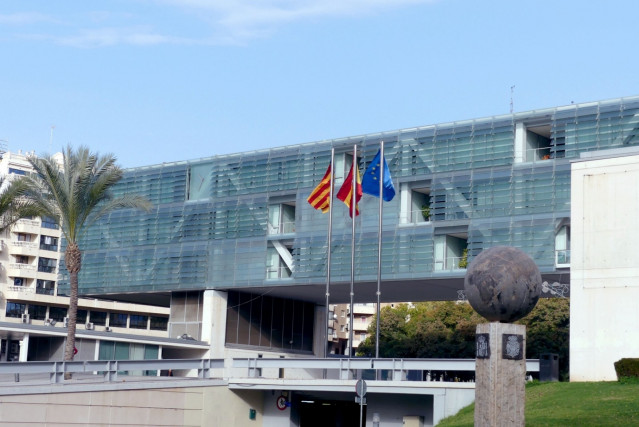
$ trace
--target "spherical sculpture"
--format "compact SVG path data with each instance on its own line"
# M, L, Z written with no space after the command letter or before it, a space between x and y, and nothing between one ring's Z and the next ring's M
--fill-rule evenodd
M491 322L498 321L504 323L513 322L525 316L534 308L541 294L541 275L538 268L530 256L516 248L504 246L498 246L483 251L474 259L468 268L464 282L464 286L467 299L476 312Z

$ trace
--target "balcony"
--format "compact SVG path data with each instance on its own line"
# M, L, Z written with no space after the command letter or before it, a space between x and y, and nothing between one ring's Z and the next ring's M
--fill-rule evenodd
M426 210L417 209L402 213L400 217L400 224L428 224L431 222L431 218L430 209Z
M266 270L266 279L276 279L291 278L292 274L291 270L287 267L272 267L268 266Z
M376 314L376 304L371 303L366 305L362 304L354 304L353 309L354 316L365 314L369 315L373 315Z
M37 255L38 251L38 246L36 242L20 241L12 241L9 246L10 254L15 255L22 255L33 256Z
M36 274L36 266L29 264L13 263L9 263L7 271L7 275L10 277L18 277L31 278L35 278Z
M18 233L39 234L41 222L39 220L21 219L20 218L12 228L12 232Z
M8 291L13 292L24 294L32 294L34 293L34 289L32 287L28 286L9 286L7 289Z
M295 222L283 222L277 225L274 225L269 222L268 225L268 234L271 235L288 234L295 233Z
M467 266L467 257L464 256L460 257L448 257L441 261L435 261L435 271L446 271L465 270Z

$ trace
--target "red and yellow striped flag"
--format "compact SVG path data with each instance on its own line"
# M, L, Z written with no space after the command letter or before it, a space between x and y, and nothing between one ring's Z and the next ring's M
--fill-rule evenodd
M330 210L330 191L332 175L332 168L330 163L324 176L320 182L311 193L307 199L310 205L316 209L321 210L324 214Z
M349 214L352 218L352 212L351 205L353 198L353 169L357 169L356 170L356 205L355 209L356 213L356 216L359 215L358 203L362 197L363 193L359 171L359 169L356 165L354 168L351 168L349 173L346 179L337 194L337 198L345 203L349 208Z

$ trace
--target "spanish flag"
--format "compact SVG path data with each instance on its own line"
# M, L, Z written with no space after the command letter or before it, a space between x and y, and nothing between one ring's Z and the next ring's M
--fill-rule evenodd
M356 216L359 215L358 203L362 197L363 193L359 171L359 169L356 164L351 169L346 179L337 194L337 198L345 203L349 208L349 214L352 218L352 210L351 205L353 198L353 169L357 170L356 175L356 205L355 209L356 213Z
M332 175L332 168L330 163L323 178L320 182L311 193L307 199L310 205L316 209L321 210L323 214L330 210L330 191Z

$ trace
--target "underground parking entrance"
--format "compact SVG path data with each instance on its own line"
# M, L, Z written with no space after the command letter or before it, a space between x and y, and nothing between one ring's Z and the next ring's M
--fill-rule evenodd
M315 394L311 395L298 393L293 393L291 409L291 415L292 419L298 419L296 424L300 427L323 427L327 426L344 427L358 426L360 421L360 405L354 401L354 393L347 398L346 393L339 393L344 395L344 399L336 400L336 392L331 396L320 394ZM366 419L366 405L363 405L362 412L363 419Z

